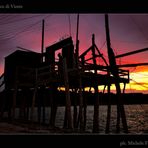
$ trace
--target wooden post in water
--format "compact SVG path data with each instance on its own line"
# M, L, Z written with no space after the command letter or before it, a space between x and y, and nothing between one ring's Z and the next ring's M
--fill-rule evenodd
M57 91L56 93L57 89L57 88L54 84L53 82L50 86L50 104L51 108L50 117L49 125L52 127L56 126L55 125L56 116L57 108L56 95ZM52 76L55 71L55 65L54 60L52 60L50 66L50 76Z
M68 128L71 129L73 128L72 122L71 109L71 104L70 95L69 86L68 73L66 60L64 57L63 61L63 65L64 77L65 86L66 100L66 106L65 110L67 117Z
M106 130L105 132L108 133L110 132L110 125L111 111L111 101L110 88L110 83L109 83L107 88L108 90L107 94L108 92L108 97L107 95L108 99L108 102L107 115Z
M38 91L37 103L37 107L38 121L40 125L41 123L41 104L42 106L41 102L42 96L41 91L41 87Z
M80 132L83 132L84 128L84 114L83 101L83 92L84 90L82 86L82 81L81 74L80 72L79 83L79 113L80 127Z
M99 132L99 99L98 86L98 82L96 81L95 85L94 83L94 88L95 92L93 93L95 93L94 98L95 96L94 108L94 112L93 127L93 132ZM95 53L95 37L93 33L92 38L92 49L93 63L95 66L97 65ZM94 71L96 78L97 76L97 69L95 69Z
M15 117L16 104L17 90L17 84L14 89L13 96L12 100L13 98L12 107L12 121Z
M125 111L124 108L123 101L121 95L120 81L119 72L118 68L116 64L115 55L112 48L111 47L110 38L109 27L108 16L109 15L105 14L105 21L106 35L107 47L108 55L110 66L110 71L114 78L116 88L117 100L117 123L116 128L117 126L117 132L121 131L120 130L120 118L121 116L124 132L126 133L128 132L128 128L127 124Z
M26 92L22 89L20 93L22 93L20 95L21 97L20 98L19 111L19 117L20 119L24 119L25 117L25 93L23 92Z
M56 116L57 108L57 104L55 95L56 91L56 90L55 86L50 86L50 100L51 110L50 117L50 121L49 125L52 127L56 126L55 125Z
M77 126L77 99L74 97L73 96L74 102L74 109L73 118L73 122L74 128L77 128L76 124ZM78 94L76 92L76 88L74 92L76 93L74 94Z
M84 95L83 101L84 109L84 116L83 114L84 118L84 125L83 130L84 132L86 128L87 114L87 96Z
M29 99L30 101L30 89L27 89L28 93L26 95L26 119L29 120L29 113L30 103Z
M12 117L11 115L12 119L11 117L12 121L15 117L16 103L17 93L18 89L17 91L18 87L18 69L16 66L15 80L14 89L13 96L12 100L13 98L12 103Z
M31 110L31 120L33 123L33 119L34 113L35 103L37 92L38 87L37 84L37 69L35 69L35 85L33 93L32 103Z
M42 122L45 123L45 114L46 113L45 106L46 108L45 104L46 106L45 101L45 86L43 86L42 93L42 113L43 119L42 117Z

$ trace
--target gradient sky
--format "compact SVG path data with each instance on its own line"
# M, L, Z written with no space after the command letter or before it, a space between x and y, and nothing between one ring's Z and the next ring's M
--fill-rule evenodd
M0 67L0 74L4 73L3 72L4 66L4 57L15 51L17 46L18 46L39 52L41 51L41 39L42 19L45 19L45 47L46 47L58 41L62 38L70 35L73 37L74 45L75 45L76 26L76 22L77 14L0 14ZM148 47L148 14L109 14L109 21L111 41L112 48L114 49L115 54L119 54ZM79 41L80 39L80 54L91 46L91 37L94 32L96 39L96 44L100 50L104 55L107 59L107 53L106 46L107 45L103 46L106 40L105 33L105 29L104 14L80 14ZM130 67L131 77L144 86L139 86L132 82L126 87L134 91L143 91L143 92L148 90L148 66L143 67L131 68ZM148 62L148 51L141 53L119 59L122 64L130 63ZM116 61L119 62L119 60Z

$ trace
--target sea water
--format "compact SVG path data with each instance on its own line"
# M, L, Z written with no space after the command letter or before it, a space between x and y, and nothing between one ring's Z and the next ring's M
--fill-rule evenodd
M148 133L148 105L144 105L144 104L142 105L125 105L125 111L127 120L128 128L130 133ZM106 124L107 112L107 107L106 105L102 105L100 106L99 107L99 128L101 133L105 133ZM86 131L88 132L92 132L93 125L93 121L94 107L92 106L87 106L87 110L86 115L87 115L86 126ZM58 107L56 117L55 126L61 128L63 128L64 121L65 107ZM113 134L116 130L116 125L117 111L117 107L114 105L112 105L111 110L111 117L110 130ZM50 107L46 107L45 110L46 113L45 118L45 123L49 124L50 115L50 111L51 111ZM35 107L33 119L34 121L38 121L37 110ZM16 109L16 113L15 117L18 118L19 116L19 109ZM71 112L73 116L73 107L71 107ZM29 116L31 113L31 109L29 109ZM121 131L122 129L122 122L121 125ZM41 118L42 120L42 117Z

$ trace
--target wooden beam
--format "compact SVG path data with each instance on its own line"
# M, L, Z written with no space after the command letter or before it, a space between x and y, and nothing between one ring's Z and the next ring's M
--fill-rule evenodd
M78 57L81 58L87 54L92 48L92 46L90 47L84 52Z
M119 58L131 55L136 54L142 52L144 52L148 50L148 48L143 48L145 49L141 49L129 52L115 56L115 58Z
M129 64L117 65L119 67L131 67L144 66L148 66L148 63L137 63L133 64Z

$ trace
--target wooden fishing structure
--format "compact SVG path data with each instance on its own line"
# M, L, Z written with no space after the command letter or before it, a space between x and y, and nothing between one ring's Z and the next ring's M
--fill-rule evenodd
M78 36L79 20L79 16L78 14L77 22L76 49L74 49L74 45L72 37L68 37L54 44L47 47L44 53L44 32L42 35L42 42L41 53L38 53L30 51L17 50L13 53L9 55L5 58L5 70L4 75L1 76L5 78L2 84L5 84L5 89L3 92L3 96L1 108L1 119L3 116L3 114L6 110L8 113L8 117L12 122L16 117L16 108L18 108L20 115L19 117L24 120L33 121L34 116L35 112L35 109L37 106L38 120L39 123L45 123L46 113L46 106L51 108L49 123L50 127L55 127L56 114L58 106L58 96L59 88L63 88L65 95L65 110L64 123L63 127L73 130L78 129L82 132L84 132L86 127L87 115L86 116L87 108L87 99L85 95L85 88L94 88L94 99L93 132L99 132L99 114L100 98L98 86L104 86L104 89L107 85L108 101L107 117L106 124L106 133L110 133L111 105L111 93L110 87L113 83L116 87L116 93L117 117L116 130L120 133L120 122L122 122L124 132L128 134L128 128L125 109L124 108L123 99L121 94L124 93L125 88L126 84L130 81L129 75L129 71L121 69L120 67L124 67L124 65L116 65L116 58L121 57L140 52L146 51L148 49L144 49L133 52L115 56L114 52L111 46L109 30L108 16L106 13L105 18L106 37L107 49L109 62L105 59L103 55L100 51L95 43L95 34L92 35L92 45L79 56L79 41ZM99 57L105 63L102 65L96 61ZM58 55L59 59L56 60L56 51L62 51ZM124 84L124 89L122 93L121 91L120 84L122 83ZM78 98L72 98L70 93L75 93ZM87 53L91 53L92 57L87 58ZM43 33L44 31L44 20L43 22ZM71 109L73 105L73 116ZM88 61L92 61L89 64ZM131 65L125 65L128 66L133 66Z

